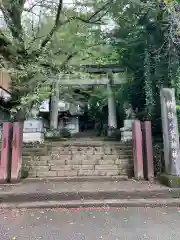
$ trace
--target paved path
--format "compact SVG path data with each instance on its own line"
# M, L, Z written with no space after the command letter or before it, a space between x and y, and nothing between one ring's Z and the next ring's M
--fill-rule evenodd
M79 209L64 210L60 209L42 210L13 210L9 211L5 210L0 210L0 239L5 240L15 239L18 240L39 240L37 239L46 240L96 240L100 239L109 240L139 240L143 239L160 240L180 240L180 211L176 208L128 208L122 209L91 209L85 210Z
M146 190L150 191L153 190L157 190L168 189L168 188L159 184L154 183L150 184L150 183L145 181L143 182L137 182L132 180L124 181L120 181L94 182L64 182L66 181L61 182L57 182L41 180L38 180L34 182L27 182L25 181L18 184L12 185L0 185L0 194L7 193L16 193L16 194L36 192L40 193L41 192L62 192L66 191L69 192L73 191L77 192L81 191L85 191L89 192L94 191L114 191L118 190L129 191L142 191Z

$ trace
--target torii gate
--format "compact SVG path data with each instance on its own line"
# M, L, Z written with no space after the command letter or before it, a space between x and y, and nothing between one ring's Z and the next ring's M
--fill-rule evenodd
M54 82L54 87L55 91L51 97L51 102L50 123L50 128L55 129L57 129L58 125L58 110L59 94L59 90L60 86L77 86L81 87L83 85L89 86L96 85L105 85L107 86L108 94L108 127L117 128L116 108L115 104L113 91L112 88L113 85L119 85L123 84L127 82L127 76L126 71L124 71L116 65L115 64L111 65L104 65L98 66L96 65L84 66L84 72L91 74L103 74L107 76L96 79L88 78L79 79L67 76L63 76L63 80L60 76L58 81L56 77L56 80Z

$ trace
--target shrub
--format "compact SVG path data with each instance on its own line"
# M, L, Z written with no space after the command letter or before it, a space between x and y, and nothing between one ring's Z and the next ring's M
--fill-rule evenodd
M177 117L178 127L179 132L180 130L180 106L178 105L176 107L177 113Z
M112 128L108 128L108 132L111 132L111 135L106 137L105 141L106 140L119 141L121 140L121 133L120 129L116 129L111 127Z
M63 138L71 138L71 132L66 128L64 128L60 130L60 136Z

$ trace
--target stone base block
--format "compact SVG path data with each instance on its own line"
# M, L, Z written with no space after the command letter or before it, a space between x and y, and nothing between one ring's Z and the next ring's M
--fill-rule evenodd
M159 176L158 179L160 183L166 186L173 188L180 188L180 176L176 176L165 174L163 174Z
M31 132L27 133L23 133L23 143L31 143L36 142L43 143L44 141L44 133L38 132L29 133Z
M129 142L133 139L130 138L122 138L121 141L122 142L124 143Z
M131 137L132 139L132 131L125 131L121 133L121 136L124 137Z
M122 142L131 141L132 139L132 131L125 131L121 133L121 140Z

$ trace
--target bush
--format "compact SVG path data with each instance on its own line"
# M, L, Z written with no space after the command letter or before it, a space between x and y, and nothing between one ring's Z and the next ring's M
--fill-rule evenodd
M64 128L60 130L60 136L63 138L71 138L71 132L66 128Z
M69 130L65 128L64 128L60 130L50 130L45 133L45 138L48 140L57 141L61 141L71 137L71 134Z
M49 130L45 132L45 137L49 139L54 138L55 138L59 137L60 139L60 131L58 130Z
M109 128L108 131L109 132L111 132L111 135L106 137L105 141L106 140L119 141L121 140L121 131L118 129L113 128Z
M163 141L155 138L153 140L153 152L154 168L155 176L157 176L161 174L165 171L165 167L164 164L165 164L164 160L164 156Z
M179 132L180 130L180 109L178 105L176 111L177 109L177 117L178 127Z
M101 120L97 119L96 118L95 128L96 136L101 136L103 131L103 125Z

